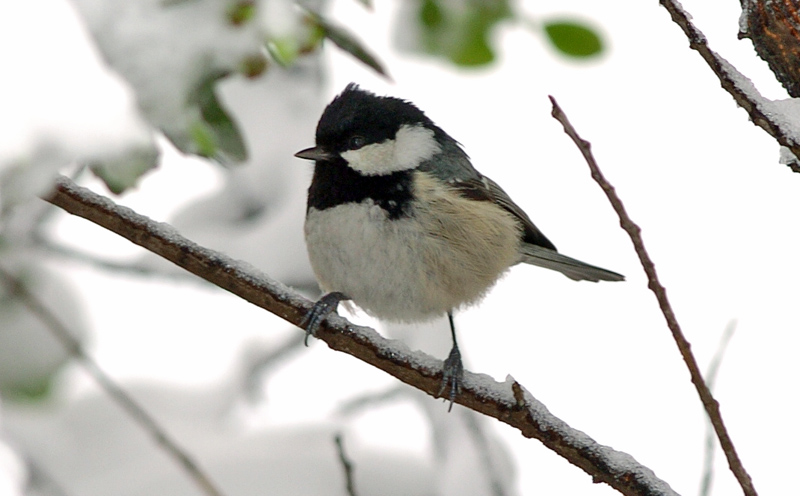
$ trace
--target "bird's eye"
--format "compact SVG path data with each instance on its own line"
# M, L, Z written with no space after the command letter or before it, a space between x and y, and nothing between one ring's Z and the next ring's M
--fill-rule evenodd
M366 145L366 140L363 136L355 135L350 138L349 145L349 149L356 150L361 148Z

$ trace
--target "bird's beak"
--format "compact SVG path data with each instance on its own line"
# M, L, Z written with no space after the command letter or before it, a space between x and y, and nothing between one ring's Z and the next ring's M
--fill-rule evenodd
M318 161L324 161L331 160L336 156L328 151L320 147L311 147L298 152L293 156L303 159Z

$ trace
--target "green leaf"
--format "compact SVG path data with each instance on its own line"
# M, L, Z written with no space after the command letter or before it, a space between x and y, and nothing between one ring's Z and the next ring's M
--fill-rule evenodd
M4 397L9 400L18 403L25 403L29 404L38 403L48 399L52 395L53 389L53 376L45 377L34 380L26 384L19 384L12 387L3 388L2 392Z
M435 0L423 0L419 12L419 17L422 25L429 29L435 29L441 27L444 21L444 16L441 8Z
M488 40L488 36L493 23L486 18L477 16L468 20L465 24L462 38L463 40L449 55L450 60L457 65L462 66L477 66L486 65L492 62L495 58L494 52L490 46Z
M298 41L293 38L286 37L288 38L275 39L271 39L267 42L266 47L269 54L277 63L283 67L289 67L294 63L300 53L300 47Z
M334 24L315 13L308 11L309 21L320 28L324 34L324 36L341 49L350 54L363 63L374 70L382 76L389 77L382 63L352 34L342 27Z
M428 54L443 57L459 66L482 66L491 63L495 58L495 53L491 43L491 33L498 24L513 15L507 0L490 0L478 2L462 2L456 6L440 0L420 0L418 14L421 30L421 48Z
M191 141L194 146L192 152L202 157L213 158L217 153L217 143L213 131L209 125L202 121L196 121L190 125L189 130Z
M226 13L229 21L233 25L238 26L246 23L253 19L256 13L256 8L254 0L242 0L230 4Z
M549 39L558 50L564 54L569 56L583 58L598 55L603 49L603 44L599 34L590 28L574 21L555 21L545 23L544 28Z
M141 176L158 165L159 153L155 146L141 146L130 150L120 156L89 163L91 171L104 182L110 191L116 194L120 194L130 188L135 186Z
M202 120L193 124L189 130L191 139L196 148L192 152L204 156L213 158L224 164L235 162L241 162L247 159L247 149L238 127L219 101L214 90L217 81L227 75L227 73L213 73L201 82L190 97L188 103L196 105L199 109Z
M300 45L300 53L305 54L313 52L320 46L325 38L325 30L320 26L312 21L307 16L306 20L309 21L305 24L306 30L305 35L301 38Z
M256 12L256 6L254 0L242 0L231 3L227 8L226 15L230 23L235 26L240 26L252 20Z
M258 53L246 56L239 62L239 72L248 78L255 78L262 75L267 70L269 65L269 61L267 57L261 53Z

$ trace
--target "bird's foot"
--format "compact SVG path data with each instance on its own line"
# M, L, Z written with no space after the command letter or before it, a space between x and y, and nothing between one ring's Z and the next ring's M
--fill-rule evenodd
M338 292L332 292L324 295L315 303L302 320L299 325L306 330L306 334L304 343L308 347L308 337L311 335L316 336L316 332L322 323L331 313L335 312L339 303L344 300L350 299L342 293Z
M450 405L447 411L451 411L455 397L461 392L461 384L464 370L460 352L455 343L447 359L444 361L441 387L438 393L438 397L442 397L443 393L447 390L449 385L449 395L444 399L450 401Z

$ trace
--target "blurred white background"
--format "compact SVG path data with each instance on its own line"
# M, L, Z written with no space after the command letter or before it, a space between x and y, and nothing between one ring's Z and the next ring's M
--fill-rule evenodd
M337 0L328 15L349 27L384 61L393 80L388 81L329 44L323 52L323 84L303 87L303 118L290 119L285 133L263 138L284 145L263 185L283 173L272 192L287 213L254 237L222 230L201 232L217 210L213 202L193 218L186 206L220 192L224 170L204 160L183 156L161 139L162 166L146 176L136 189L115 200L157 220L183 219L197 242L240 245L223 249L260 267L274 257L287 257L273 277L302 279L306 255L300 246L305 193L312 165L291 157L291 152L313 144L315 122L327 102L349 82L413 101L464 147L478 169L499 183L564 254L625 274L628 282L615 284L575 283L556 273L526 266L513 268L480 305L457 314L456 322L467 368L502 380L510 373L557 416L603 443L632 455L682 494L696 494L700 483L705 431L704 413L630 243L580 155L551 114L547 95L555 96L581 135L592 143L595 157L636 221L701 367L707 367L725 327L735 320L736 331L721 368L715 392L738 452L761 494L782 494L795 485L793 446L800 442L796 421L800 317L796 312L800 281L797 176L778 163L778 145L740 110L657 2L615 1L522 2L518 8L537 20L556 15L577 16L602 32L607 49L600 58L586 63L567 60L521 25L507 25L496 32L499 61L488 69L460 69L394 48L399 2L379 2L372 13L353 1ZM107 372L163 410L166 423L202 454L230 450L234 459L248 460L277 431L345 428L357 468L360 452L401 453L423 463L430 455L430 428L415 401L398 400L343 420L333 414L345 399L394 387L392 378L316 342L279 364L266 381L261 403L246 402L241 389L249 356L302 332L222 291L191 282L141 278L55 258L47 263L73 281L88 314L89 350ZM26 153L44 136L91 148L93 139L109 143L129 131L131 93L103 68L71 5L64 0L37 1L36 6L10 1L0 7L0 51L4 65L0 99L0 160ZM509 446L519 494L612 494L537 442L495 421L488 427ZM749 41L737 41L739 5L686 0L682 3L715 50L746 74L768 98L787 98ZM58 215L56 230L59 241L105 258L139 260L141 250L83 220ZM38 431L41 444L61 445L73 418L92 419L90 402L66 418L3 401L0 421L21 433ZM77 443L111 445L141 435L142 456L162 457L134 427L105 427L130 423L117 411L108 425L89 421L81 436L105 426L98 439L70 439ZM95 385L77 369L68 369L52 408L95 396ZM269 108L237 101L248 88L223 87L222 99L247 118L268 118ZM444 323L414 345L443 359L450 343ZM718 452L714 495L740 492ZM205 417L217 421L222 416L232 423L230 435L201 440ZM316 470L312 461L291 469L300 479ZM178 469L162 463L159 470L181 477ZM361 313L353 321L380 327ZM149 489L167 495L166 482ZM445 405L428 398L431 408L446 410ZM265 91L278 75L266 74ZM106 194L98 181L83 182ZM297 439L272 446L297 447Z

